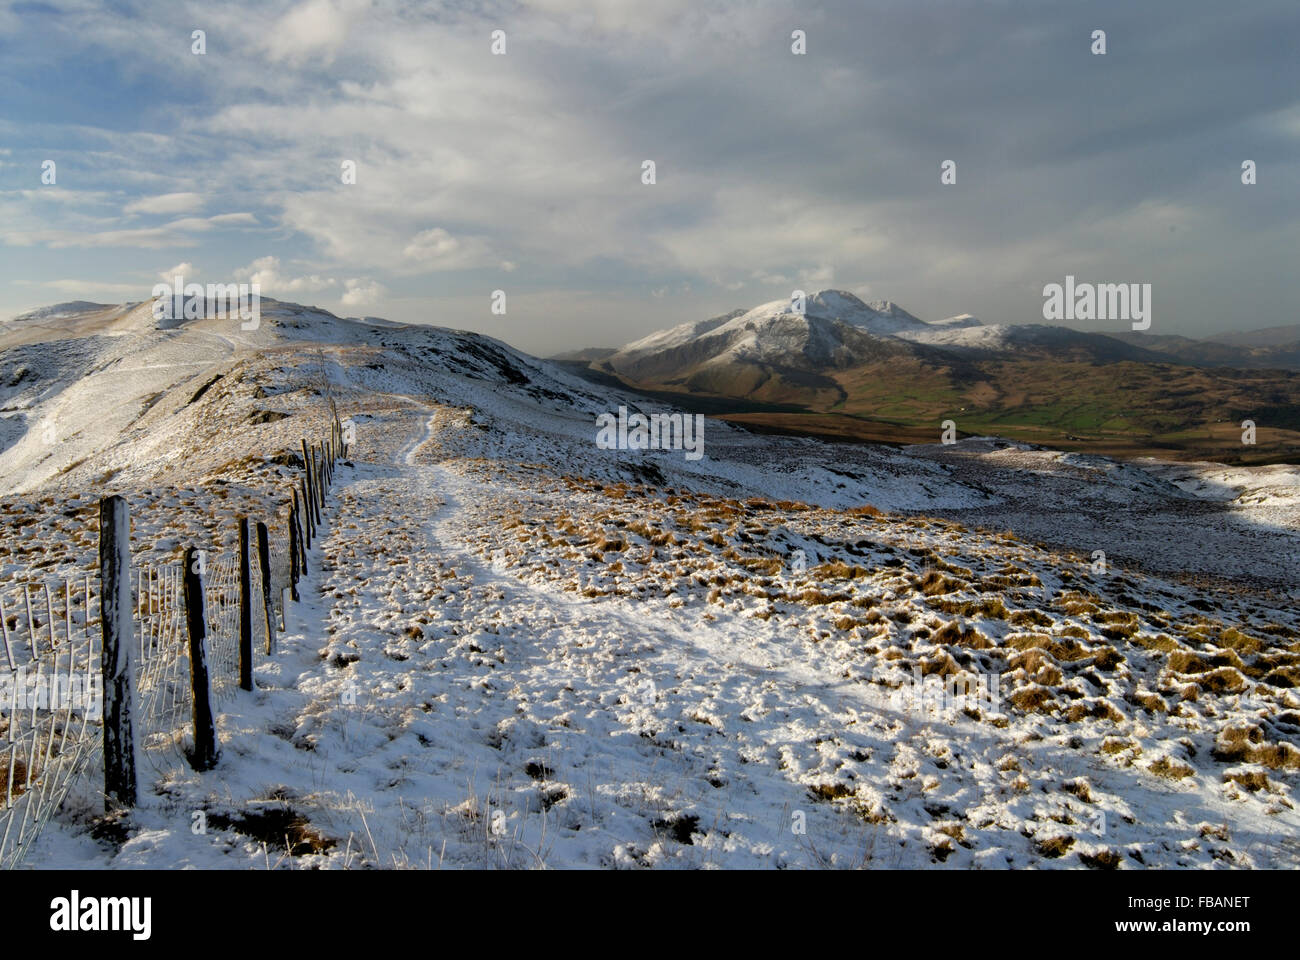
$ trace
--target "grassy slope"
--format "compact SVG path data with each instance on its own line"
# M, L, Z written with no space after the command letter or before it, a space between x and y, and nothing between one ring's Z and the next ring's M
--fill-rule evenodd
M904 361L856 368L831 375L844 394L801 386L781 377L778 391L771 380L758 393L717 389L687 393L679 384L649 384L661 398L675 397L686 406L707 405L707 412L755 427L844 439L908 443L938 440L941 421L953 419L960 435L992 434L1068 449L1123 456L1155 455L1245 464L1300 462L1300 373L1288 371L1205 369L1173 364L1111 363L1027 359L987 361L962 370ZM1257 425L1257 443L1243 446L1240 423L1251 418Z

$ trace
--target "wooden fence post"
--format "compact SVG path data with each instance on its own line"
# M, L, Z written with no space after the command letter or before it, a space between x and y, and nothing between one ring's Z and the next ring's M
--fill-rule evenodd
M258 557L264 606L266 637L266 646L265 651L268 656L273 653L275 633L272 602L269 542L269 532L265 522L257 521L256 528Z
M317 524L323 522L323 511L325 503L325 489L326 483L324 462L319 449L319 444L313 444L312 452L315 474L317 501Z
M194 749L190 759L191 766L198 771L208 770L216 765L218 755L214 720L211 705L209 679L205 651L206 629L206 612L203 581L195 548L188 547L184 556L183 591L188 633L194 734Z
M299 533L297 527L297 499L295 491L293 504L289 511L288 528L290 565L288 590L289 588L293 602L298 602L297 584L300 563L299 556Z
M313 530L309 503L308 484L306 476L299 477L299 484L302 495L301 502L303 513L300 519L300 529L304 537L304 550L310 549ZM305 570L305 551L304 553L304 572Z
M133 807L137 798L137 783L135 767L135 746L132 721L133 705L132 675L134 642L131 597L129 541L130 523L128 503L119 496L111 496L100 500L100 553L102 653L101 661L103 692L103 742L106 810L117 804Z
M320 464L315 445L312 445L311 449L313 502L312 506L317 527L323 522L322 506L323 500L322 482Z
M252 673L252 597L249 522L247 517L240 517L239 525L239 658L240 688L246 691L253 690Z
M306 551L311 543L306 539L302 509L303 505L295 493L294 507L295 517L295 525L297 529L299 544L298 558L300 575L305 575L309 573ZM297 594L295 589L295 599L298 599Z
M308 518L313 535L318 519L315 513L314 506L315 502L313 458L310 453L305 437L301 441L304 465L304 474L306 482L305 498L308 502Z

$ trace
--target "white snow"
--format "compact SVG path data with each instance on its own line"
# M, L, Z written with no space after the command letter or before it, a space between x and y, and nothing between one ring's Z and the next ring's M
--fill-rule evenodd
M709 419L703 457L595 448L595 415L625 406L658 409L471 333L340 319L312 309L264 301L262 328L245 333L236 321L192 321L159 331L145 308L108 312L90 325L0 341L0 516L23 532L0 547L0 579L59 575L94 556L89 517L99 494L122 490L132 501L133 550L162 561L192 541L228 550L235 513L274 516L296 471L271 458L322 432L328 391L358 432L352 463L341 466L302 595L274 656L257 658L256 690L225 703L218 721L224 759L202 775L177 762L150 769L123 843L92 840L89 826L102 807L91 781L82 782L35 847L32 865L74 867L918 867L1296 867L1297 695L1269 670L1295 670L1295 605L1269 586L1295 580L1300 524L1300 470L1090 458L987 438L900 450L758 435ZM930 713L906 696L914 669L1000 676L1005 701L992 709ZM308 853L219 824L284 809L323 839ZM853 312L852 295L823 291L818 309ZM1171 654L1230 664L1218 681ZM1112 569L1097 575L1090 553L1105 547ZM44 442L38 424L59 424L58 442ZM1208 572L1235 580L1221 588L1197 579ZM194 834L195 809L218 825ZM1276 767L1249 750L1277 747ZM904 322L888 304L861 306Z

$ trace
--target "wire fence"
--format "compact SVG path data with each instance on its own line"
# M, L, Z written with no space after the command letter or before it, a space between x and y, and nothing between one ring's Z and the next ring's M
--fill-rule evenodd
M56 582L14 584L0 590L0 625L5 671L0 677L0 840L0 868L16 866L75 780L97 756L101 718L98 713L99 644L88 609L94 600L90 576ZM58 610L61 585L62 610Z
M186 550L190 571L183 562L134 562L129 555L129 511L120 496L101 501L100 562L112 565L95 571L80 569L59 579L14 579L0 587L0 870L22 865L38 835L79 777L96 768L103 773L105 806L135 803L135 763L139 759L160 775L185 762L200 770L210 768L216 756L213 708L229 702L240 688L252 690L253 648L273 652L276 629L286 629L285 598L306 571L305 553L315 533L339 453L347 447L335 409L329 440L310 446L302 440L304 472L294 489L285 536L272 539L267 525L240 518L239 550L232 555ZM130 582L130 610L110 602L107 617L101 589L110 568L115 583ZM187 610L186 580L203 592L202 612ZM122 669L131 700L123 710L118 687ZM124 660L118 638L126 638L129 620L131 655Z
M21 582L0 585L0 789L0 870L22 863L31 844L78 778L95 768L101 758L103 734L99 579L95 574L83 573L59 581ZM183 587L183 564L141 564L132 572L135 708L132 712L137 756L160 775L185 762L192 743L193 693ZM227 703L239 688L240 560L235 554L204 559L206 646L211 690L215 704ZM272 551L271 584L287 583L287 553ZM258 557L252 556L254 610L264 602ZM254 637L266 642L264 620L253 617Z

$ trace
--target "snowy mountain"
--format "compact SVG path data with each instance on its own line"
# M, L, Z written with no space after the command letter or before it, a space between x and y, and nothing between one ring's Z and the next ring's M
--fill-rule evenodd
M1038 356L1060 360L1079 359L1102 362L1132 361L1137 362L1157 362L1165 358L1154 351L1146 349L1139 342L1125 342L1109 335L1078 331L1065 327L1043 324L983 324L978 321L949 326L945 320L922 328L902 330L895 334L899 338L940 348L969 359L984 358Z
M937 348L954 361L1036 357L1047 359L1153 363L1174 362L1200 366L1300 369L1300 326L1276 327L1245 333L1225 334L1203 340L1125 330L1104 334L1039 323L985 323L969 313L932 321L922 320L890 300L864 301L847 291L826 289L807 297L804 316L795 313L790 302L783 299L653 333L616 350L575 351L561 359L585 359L602 368L620 373L632 381L687 382L691 369L703 363L723 364L734 359L799 366L810 372L867 363L892 353L887 348L836 330L836 324L848 325L873 337Z
M849 292L827 289L807 297L804 314L797 313L789 301L780 300L654 333L595 360L595 366L622 375L633 383L684 384L697 387L726 381L717 368L738 364L762 364L816 374L905 357L938 363L1004 356L1043 355L1109 361L1124 359L1149 362L1161 358L1155 353L1104 335L1039 324L985 324L967 313L932 322L923 321L890 300L865 302ZM948 356L907 349L907 345L935 347Z
M14 317L14 321L35 321L66 318L89 313L113 309L115 305L98 303L78 300L55 304L29 311Z
M944 360L926 346L909 343L902 335L932 328L890 301L866 303L846 291L824 290L807 297L803 314L787 301L772 301L748 310L738 310L698 323L685 324L649 335L591 363L593 367L640 386L687 390L698 393L750 397L778 402L801 399L809 395L832 397L843 392L830 376L837 371L885 363L906 365ZM940 331L967 324L966 318L955 318L952 323L932 326Z

